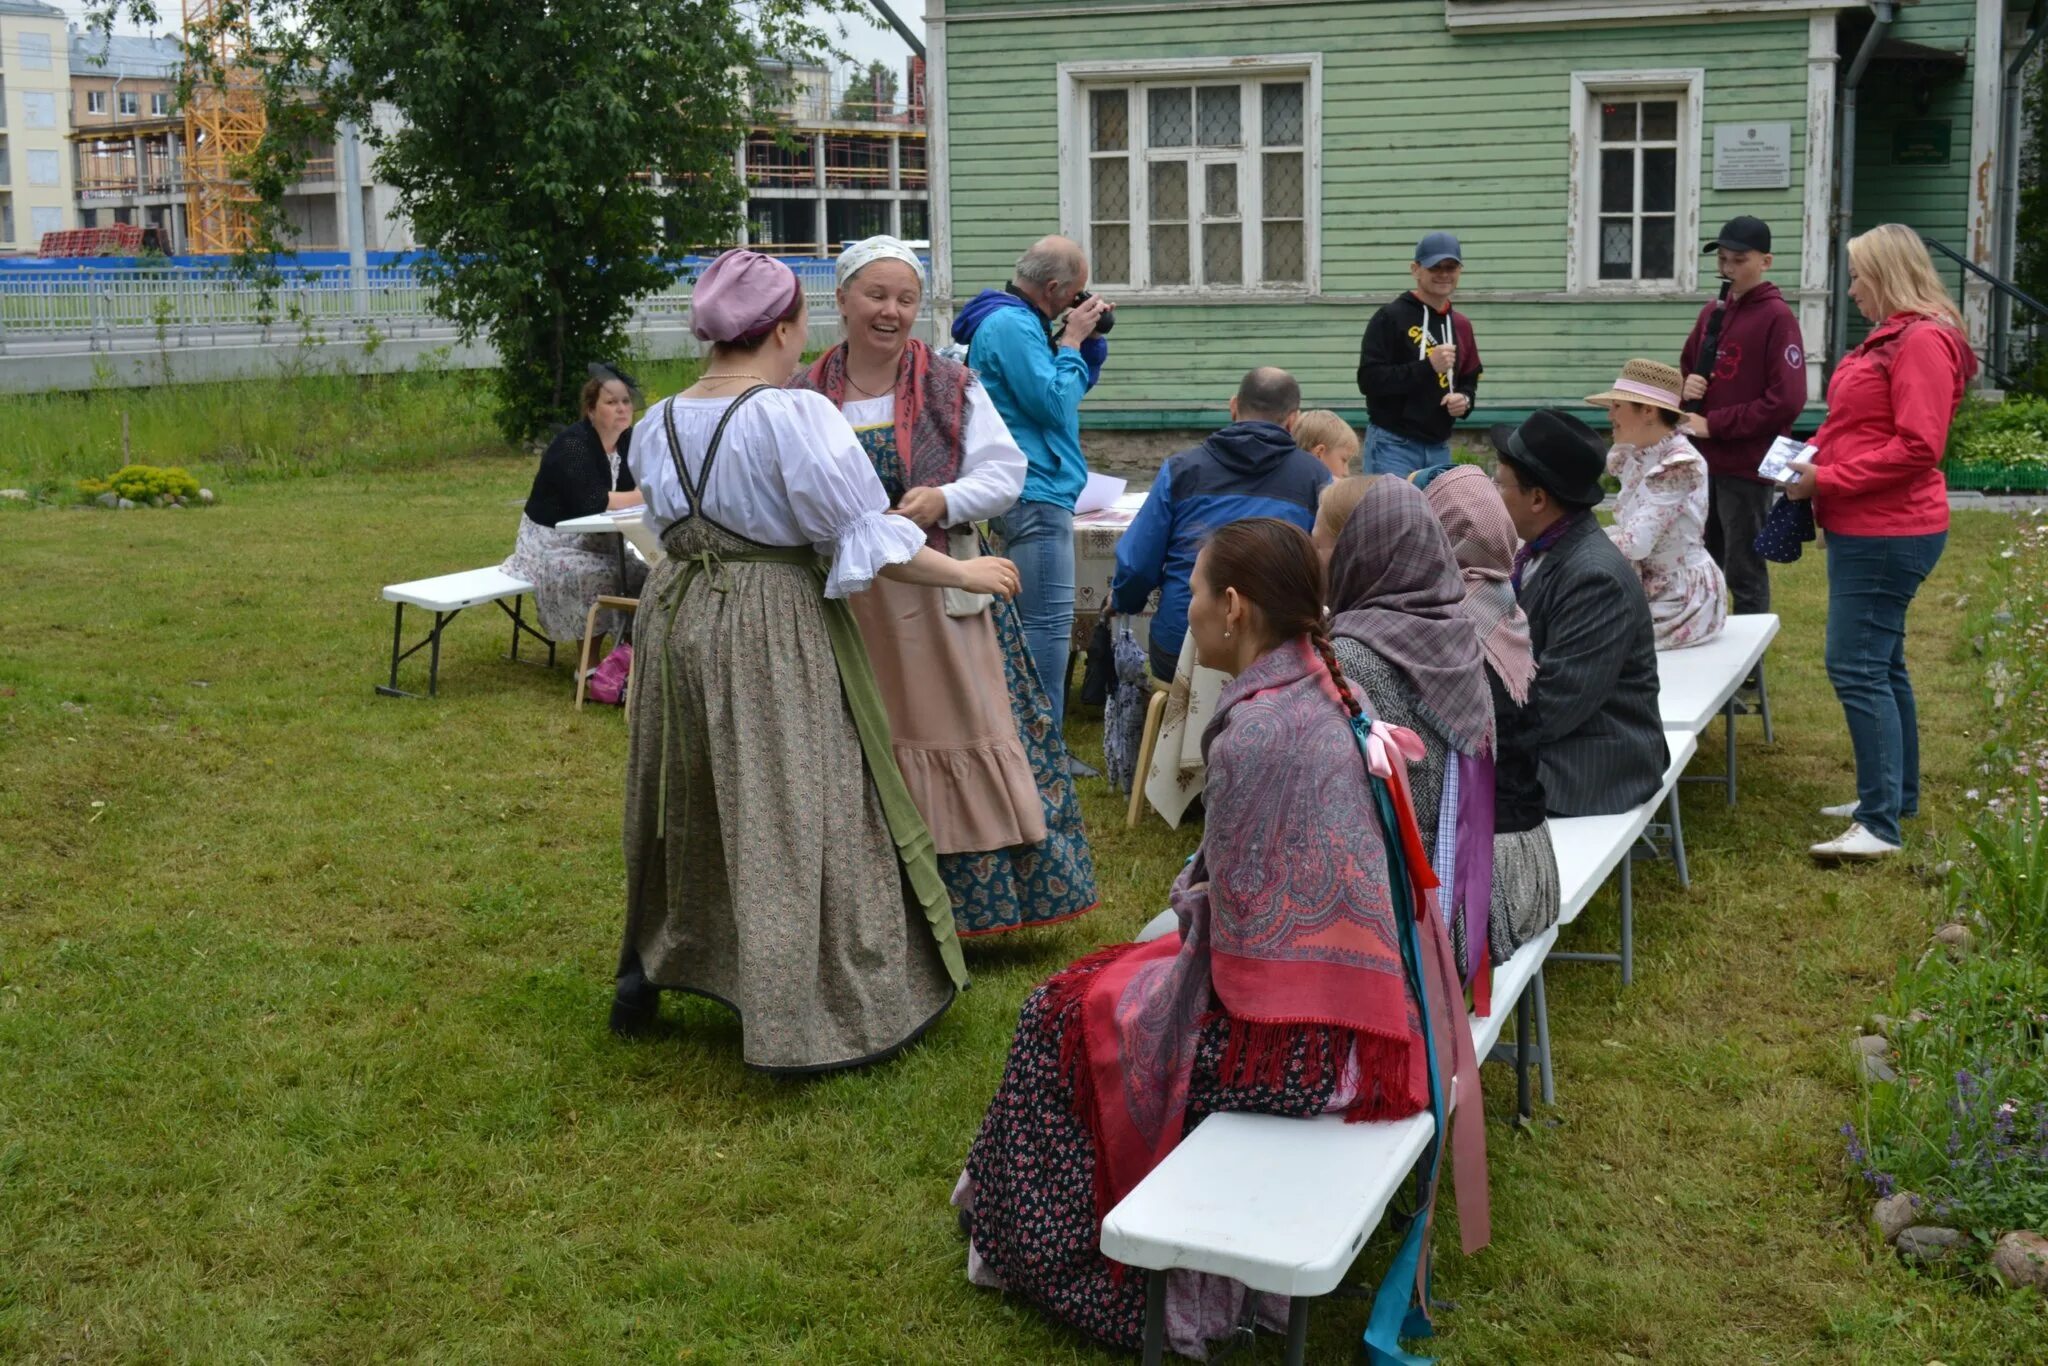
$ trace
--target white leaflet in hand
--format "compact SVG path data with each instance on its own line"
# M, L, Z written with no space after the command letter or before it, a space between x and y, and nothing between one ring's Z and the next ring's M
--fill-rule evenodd
M1799 478L1798 472L1788 468L1792 460L1811 461L1817 453L1816 447L1789 436L1781 436L1774 441L1758 468L1758 473L1765 478L1781 483L1793 483Z
M1083 489L1077 499L1074 510L1077 515L1105 509L1114 506L1127 489L1127 480L1091 472Z

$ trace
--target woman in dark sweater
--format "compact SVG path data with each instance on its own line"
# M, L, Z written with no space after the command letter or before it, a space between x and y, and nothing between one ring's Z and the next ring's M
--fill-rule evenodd
M1558 920L1560 905L1559 877L1546 820L1544 792L1530 735L1529 685L1536 669L1527 625L1508 583L1516 541L1513 525L1491 479L1478 466L1449 466L1420 471L1414 477L1451 543L1463 582L1465 610L1478 630L1495 712L1495 809L1492 896L1489 920L1490 952L1497 965Z
M648 572L646 564L633 556L625 561L625 582L621 583L618 540L612 535L558 531L559 522L643 502L626 457L635 411L635 395L629 379L608 367L594 365L580 397L581 417L558 435L544 452L523 512L513 555L502 564L505 571L532 581L542 630L556 642L580 640L589 606L601 595L637 596ZM596 634L625 640L630 634L632 614L609 609L599 615Z

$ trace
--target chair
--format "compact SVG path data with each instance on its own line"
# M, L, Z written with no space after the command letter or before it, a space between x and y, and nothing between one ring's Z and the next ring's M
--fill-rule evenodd
M600 611L610 608L637 610L640 601L636 598L611 595L600 595L595 599L586 616L586 625L582 639L576 677L576 709L581 710L584 705L595 621ZM628 684L630 689L631 672L629 663Z
M1152 693L1148 703L1135 770L1133 774L1131 794L1127 817L1127 828L1135 828L1141 820L1145 798L1144 788L1163 724L1170 686L1156 678L1151 678Z

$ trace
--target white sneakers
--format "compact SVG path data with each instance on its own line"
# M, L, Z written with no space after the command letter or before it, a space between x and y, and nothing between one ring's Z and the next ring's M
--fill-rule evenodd
M1826 818L1848 820L1853 818L1859 805L1858 801L1853 800L1842 804L1826 806L1820 809L1819 814Z
M1844 833L1834 839L1811 845L1809 851L1812 857L1823 862L1870 861L1901 852L1901 845L1887 842L1871 833L1858 823L1852 822Z

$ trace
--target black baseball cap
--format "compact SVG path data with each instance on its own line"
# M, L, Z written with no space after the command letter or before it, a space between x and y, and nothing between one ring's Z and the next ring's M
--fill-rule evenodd
M1762 220L1752 216L1737 216L1726 223L1716 238L1707 242L1702 251L1712 253L1722 248L1737 251L1771 253L1771 228Z

